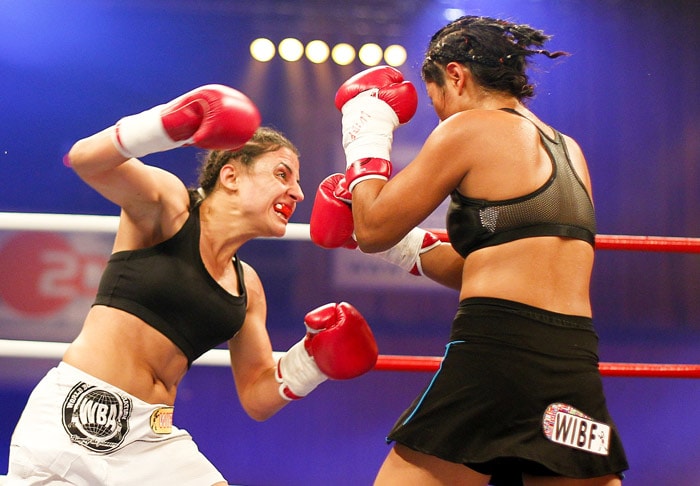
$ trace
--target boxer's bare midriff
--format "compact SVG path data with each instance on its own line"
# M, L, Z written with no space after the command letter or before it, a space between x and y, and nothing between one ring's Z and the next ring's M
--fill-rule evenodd
M188 368L187 358L177 346L161 333L137 317L120 310L103 306L94 306L88 314L81 332L65 353L63 361L148 403L174 405L177 387Z

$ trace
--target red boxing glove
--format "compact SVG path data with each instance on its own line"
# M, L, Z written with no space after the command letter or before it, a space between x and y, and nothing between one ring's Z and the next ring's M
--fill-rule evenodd
M390 66L377 66L363 71L349 78L338 90L335 97L335 105L338 110L342 110L347 101L368 90L373 90L372 95L382 100L392 107L400 124L408 122L415 114L417 107L417 93L414 85L409 81L405 81L402 72Z
M350 205L351 195L344 185L345 181L343 174L332 174L322 181L317 190L310 219L310 230L311 240L317 245L323 248L330 249L342 247L352 249L357 248L357 244L353 236L354 230L354 225L351 206Z
M329 378L339 380L349 379L362 375L374 367L378 356L378 349L373 335L367 323L360 313L351 305L347 303L335 304L331 303L309 312L305 318L307 332L305 337L289 349L285 355L278 361L275 377L280 385L278 389L281 397L288 401L303 398L325 380Z
M364 71L352 77L342 85L336 94L335 104L343 113L342 126L343 142L346 158L346 180L350 191L361 181L373 178L388 180L391 174L390 156L394 128L410 120L417 108L417 93L412 83L405 81L400 71L388 66L378 66ZM376 161L371 163L366 160Z
M183 146L193 145L201 148L215 150L234 150L239 148L249 140L260 125L261 117L255 104L244 94L232 88L221 85L206 85L189 92L165 105L160 105L141 113L123 118L116 124L112 132L112 139L115 146L125 157L138 157Z
M376 363L378 355L378 349L372 331L363 316L350 303L342 302L338 304L327 304L308 313L305 318L305 323L307 327L307 335L304 341L305 348L309 355L313 357L319 369L331 379L344 380L357 377L372 369Z
M348 166L345 175L345 183L348 187L348 191L350 194L356 185L360 182L370 179L378 179L388 181L392 172L392 165L390 161L380 158L363 158L355 161Z

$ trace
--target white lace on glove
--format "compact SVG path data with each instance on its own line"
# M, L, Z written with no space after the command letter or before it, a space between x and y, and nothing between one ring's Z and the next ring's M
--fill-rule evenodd
M160 105L140 113L124 117L117 122L111 132L112 143L122 155L129 158L138 158L153 153L160 152L180 147L186 144L192 140L173 141L166 132L161 117L162 110L167 105Z
M390 263L398 266L408 272L412 270L419 260L426 231L416 227L411 230L407 235L394 246L389 249L382 252L375 253L375 255Z
M329 378L320 371L314 360L307 352L304 346L304 338L288 350L284 356L280 358L277 364L276 378L280 385L279 390L280 396L286 400L292 400L302 398L312 391L321 383Z
M380 158L389 161L393 139L393 130L400 125L398 117L392 108L385 102L376 97L378 89L374 88L361 93L345 103L342 108L342 141L345 151L347 166L358 160L366 158Z

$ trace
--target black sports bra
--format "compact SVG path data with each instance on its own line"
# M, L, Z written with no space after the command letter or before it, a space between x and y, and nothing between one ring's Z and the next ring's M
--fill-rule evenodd
M539 189L527 195L507 200L495 201L467 198L455 190L450 194L451 199L446 218L446 227L451 244L459 254L465 257L472 252L485 247L494 246L519 239L540 236L557 236L580 239L595 246L596 223L593 203L583 183L574 170L563 136L556 129L554 139L538 128L540 138L552 161L552 175ZM515 110L502 109L507 112L523 116Z
M138 317L162 333L178 346L187 357L189 365L205 352L233 337L242 326L246 313L246 294L241 263L235 255L233 259L239 282L239 296L232 295L219 285L206 270L199 251L200 226L199 219L199 208L195 206L183 227L171 238L152 247L129 251L122 251L112 254L101 279L94 305L105 305L123 310Z

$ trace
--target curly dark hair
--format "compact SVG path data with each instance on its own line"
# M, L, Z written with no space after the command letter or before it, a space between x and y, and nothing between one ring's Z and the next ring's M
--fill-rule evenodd
M221 168L230 161L235 160L248 167L252 166L259 156L265 153L273 152L281 148L288 148L299 157L299 152L296 146L283 134L279 131L270 127L259 127L249 141L236 150L213 150L206 153L198 170L198 188L189 188L190 202L192 206L200 203L215 187Z
M461 63L470 70L476 81L486 89L510 93L519 100L532 97L534 93L534 86L530 83L526 72L529 57L540 53L552 59L569 54L562 51L551 52L541 49L530 49L531 46L541 47L552 37L525 24L516 24L509 21L487 17L473 16L463 16L443 27L432 36L427 49L421 71L424 82L433 82L442 87L445 82L444 73L440 68L451 62Z

